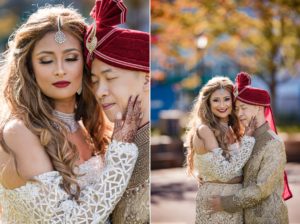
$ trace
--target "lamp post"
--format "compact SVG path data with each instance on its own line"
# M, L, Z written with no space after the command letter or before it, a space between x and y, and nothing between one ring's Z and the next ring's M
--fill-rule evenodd
M208 43L208 39L206 35L202 33L201 33L197 35L196 38L196 45L198 50L204 50L206 47Z
M199 76L200 79L203 80L202 78L204 74L205 65L204 62L204 50L206 49L208 42L208 37L203 33L205 32L202 32L197 35L196 34L195 42L197 50L197 62L196 66L197 72Z

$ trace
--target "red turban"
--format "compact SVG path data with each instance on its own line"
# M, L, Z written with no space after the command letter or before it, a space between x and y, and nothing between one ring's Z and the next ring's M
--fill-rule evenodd
M149 72L149 34L144 32L116 27L117 25L125 22L127 10L122 0L96 0L95 5L91 12L91 16L95 19L95 23L88 27L84 40L84 52L87 64L90 68L94 57L110 65L124 69Z
M234 94L235 100L239 100L247 104L253 105L264 106L265 108L265 117L269 124L272 130L277 133L275 122L272 111L271 106L271 101L269 93L265 90L257 88L252 87L250 86L251 82L251 78L249 74L244 72L241 72L236 76ZM286 172L284 172L284 191L282 195L285 200L287 200L292 197L292 194L290 189L289 188Z

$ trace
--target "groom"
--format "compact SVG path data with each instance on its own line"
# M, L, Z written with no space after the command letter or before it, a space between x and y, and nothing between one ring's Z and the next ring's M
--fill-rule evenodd
M233 213L244 209L244 222L247 224L288 224L288 212L282 196L286 199L291 197L291 193L288 188L288 184L283 195L285 181L283 173L286 162L286 157L284 143L274 131L276 131L270 105L270 97L267 91L249 86L251 83L251 77L246 73L238 73L236 80L236 86L234 94L236 101L236 112L243 126L247 126L251 118L255 116L257 120L257 128L254 132L254 137L256 141L252 154L244 168L244 177L243 188L233 195L225 196L214 196L209 201L209 206L213 212L222 211Z
M127 9L121 0L97 0L95 6L92 11L92 16L96 22L88 28L84 41L86 61L91 71L94 92L109 120L113 122L118 111L125 115L127 104L130 97L138 95L140 100L142 101L141 108L143 115L142 121L134 140L139 150L139 155L133 172L127 188L121 199L116 206L111 216L111 220L113 224L127 224L136 223L143 224L150 223L149 216L149 197L150 193L149 174L149 126L149 91L150 87L149 64L149 33L115 27L117 25L125 22Z

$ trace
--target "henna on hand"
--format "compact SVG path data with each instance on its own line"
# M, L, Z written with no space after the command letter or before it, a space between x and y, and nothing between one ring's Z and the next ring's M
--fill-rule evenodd
M139 127L142 119L143 115L141 111L141 101L139 96L134 97L130 96L127 107L126 112L126 113L123 118L115 119L115 126L112 138L117 141L126 142L130 143L134 141L134 138Z
M251 119L248 125L245 129L245 135L253 136L251 135L253 135L255 130L257 127L257 121L256 117L252 116L254 117L251 117Z

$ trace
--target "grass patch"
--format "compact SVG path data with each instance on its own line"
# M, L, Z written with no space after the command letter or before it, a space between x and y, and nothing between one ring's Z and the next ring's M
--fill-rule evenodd
M278 131L279 132L294 133L300 133L300 124L296 124L298 125L278 125L276 126Z

